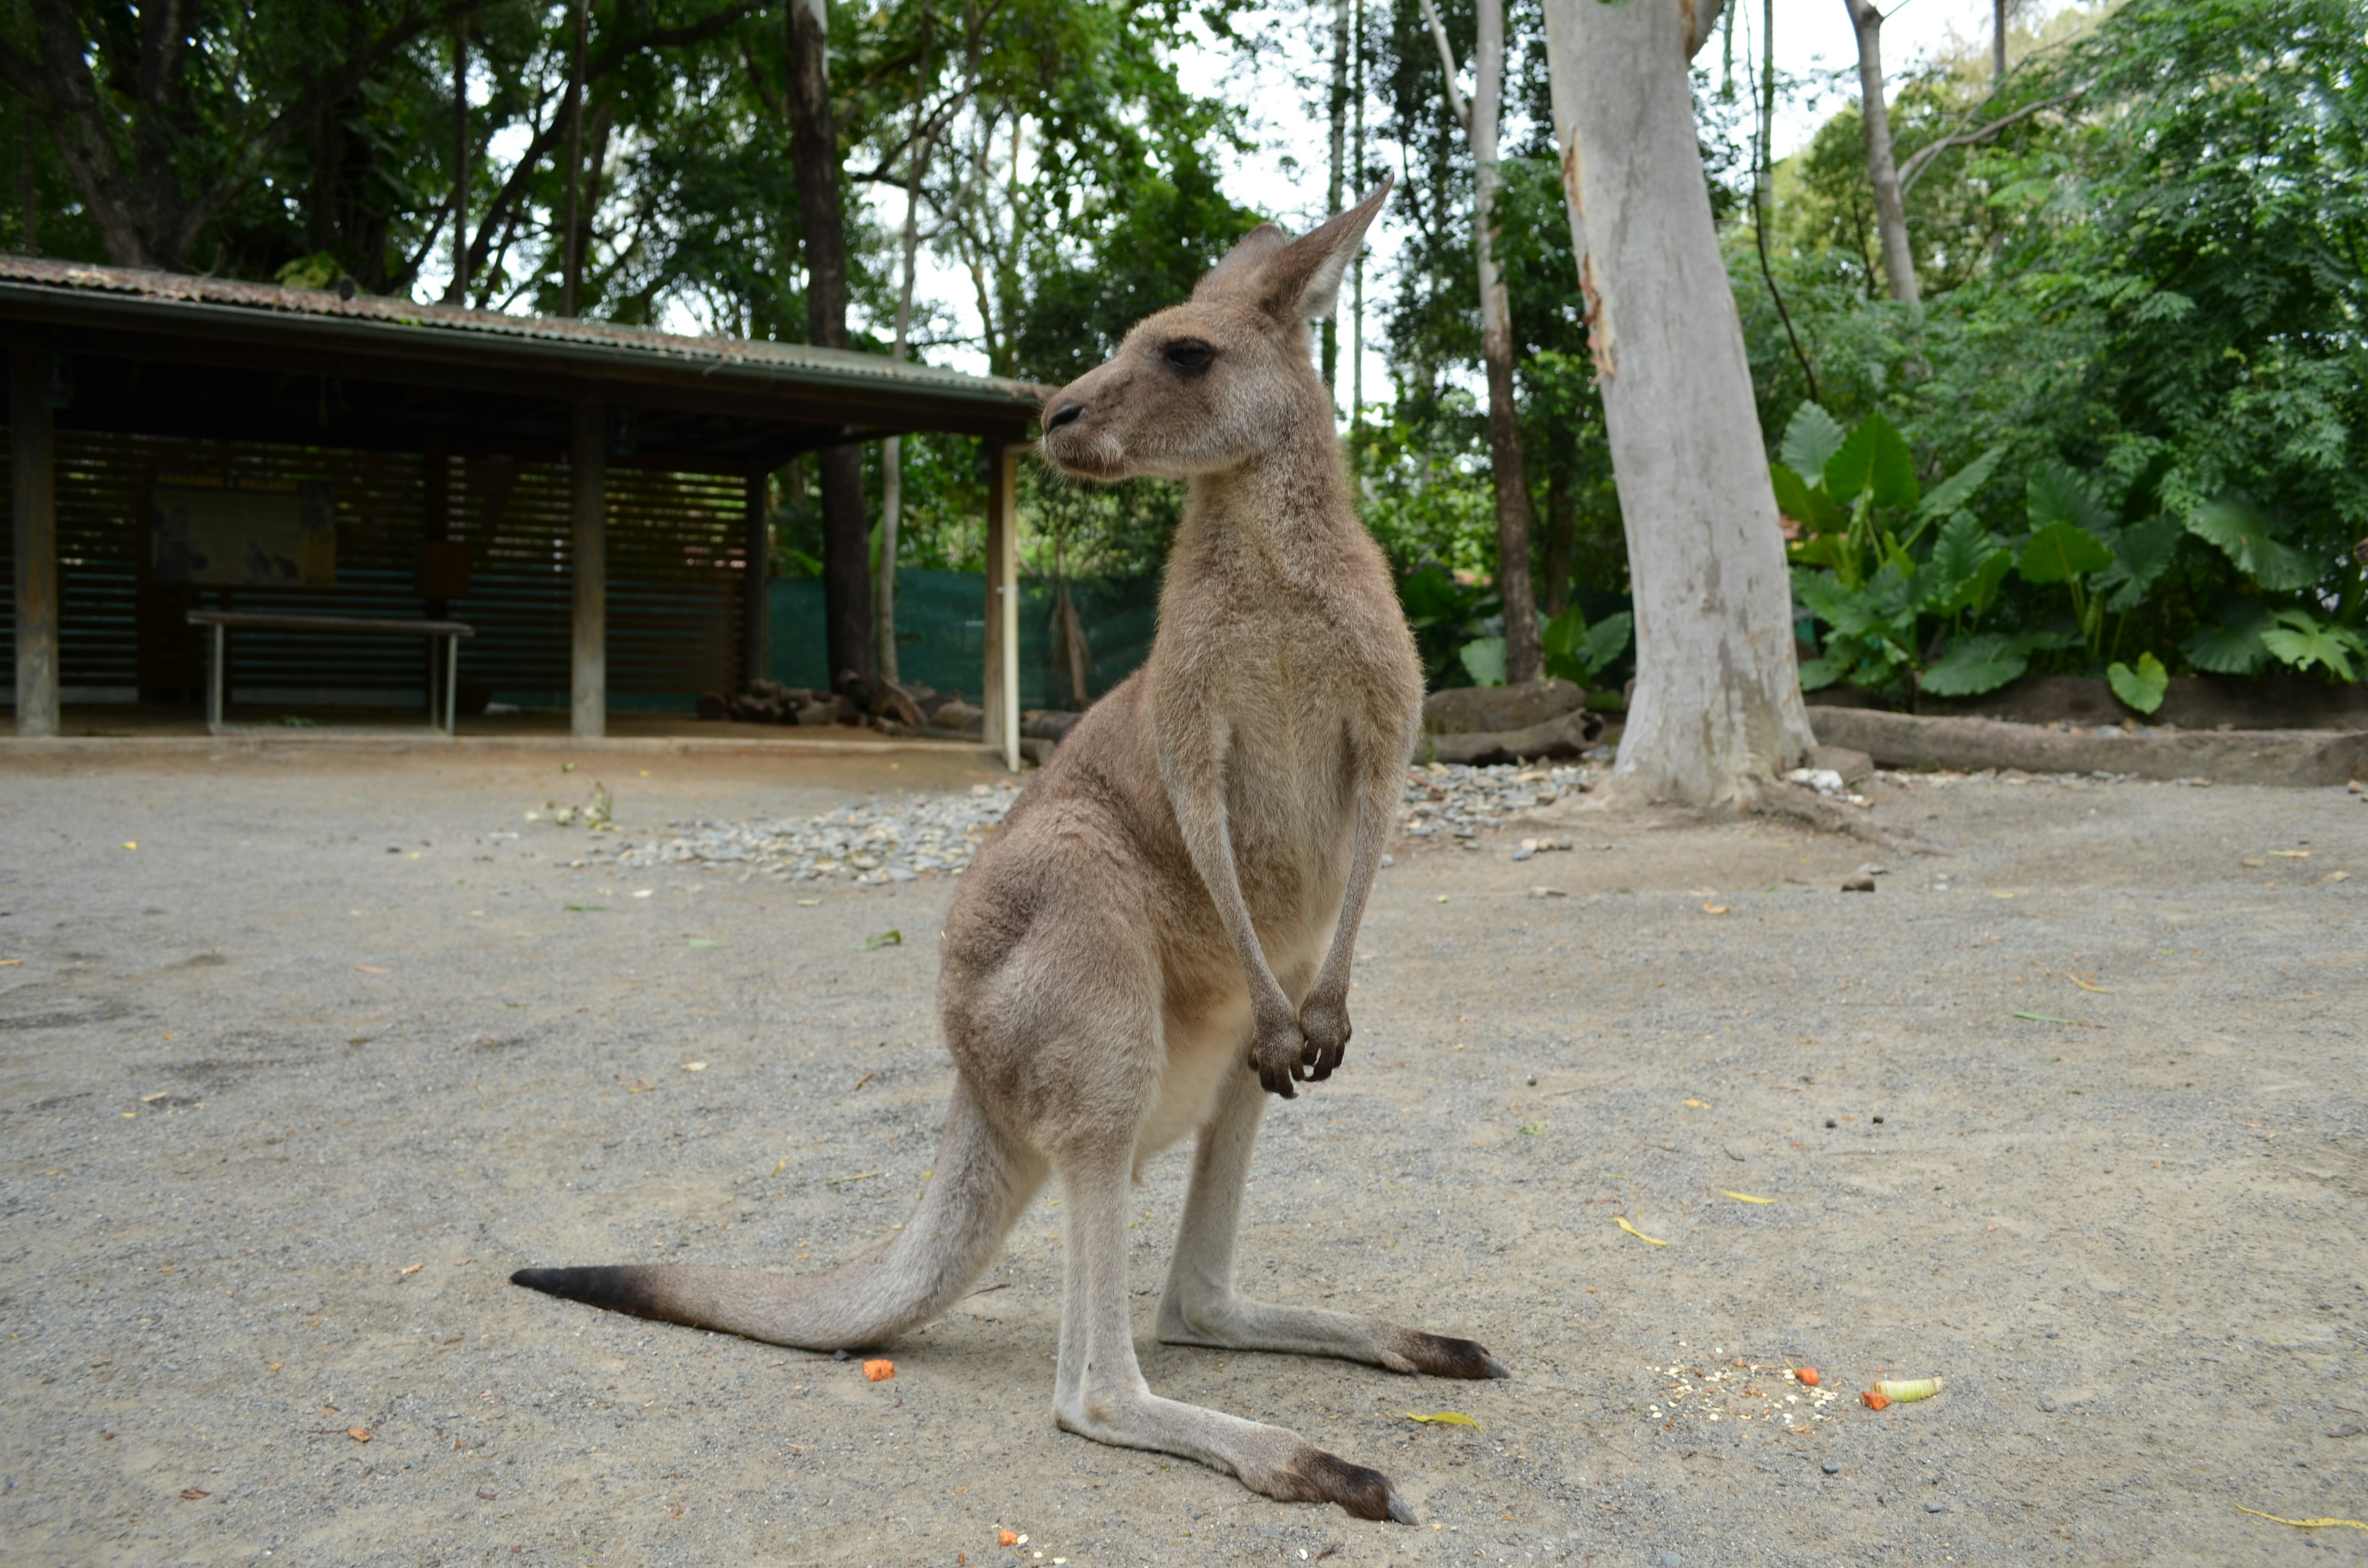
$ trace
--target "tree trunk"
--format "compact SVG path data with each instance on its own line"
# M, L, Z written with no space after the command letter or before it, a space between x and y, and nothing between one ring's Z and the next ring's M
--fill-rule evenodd
M588 28L588 0L573 0L573 41L566 100L567 141L564 203L561 300L558 313L564 318L576 315L581 268L579 213L582 172L583 89Z
M1561 438L1566 432L1549 432L1547 523L1543 556L1544 610L1549 620L1559 616L1568 608L1577 506L1575 468L1570 439Z
M1337 215L1342 209L1347 144L1350 0L1334 0L1332 74L1329 105L1329 154L1326 216ZM1320 369L1328 397L1338 402L1338 313L1337 304L1332 313L1325 318L1320 328Z
M1631 560L1638 669L1615 771L1621 789L1698 805L1737 798L1798 760L1814 743L1801 701L1792 632L1790 584L1738 317L1713 226L1691 107L1683 0L1546 0L1545 12L1553 105L1569 216Z
M1363 247L1353 263L1349 418L1351 469L1357 464L1362 405L1365 297ZM1360 189L1366 184L1366 102L1365 23L1363 0L1352 0L1354 14L1352 18L1354 60L1352 88L1354 185Z
M1883 17L1870 0L1845 0L1857 39L1867 156L1884 265L1890 298L1912 304L1919 299L1887 113L1879 40Z
M874 619L879 676L888 681L899 680L894 614L895 570L901 530L901 437L889 437L882 442L882 516L880 559L875 585ZM899 362L906 359L917 268L918 203L934 146L934 137L922 131L925 104L916 97L915 149L908 176L906 210L902 229L900 281L891 358Z
M1475 174L1474 230L1484 356L1489 395L1488 422L1499 550L1497 583L1503 599L1507 682L1515 686L1541 679L1544 670L1530 562L1531 520L1514 383L1514 348L1508 289L1497 261L1497 200L1502 183L1497 144L1505 51L1503 0L1476 0L1475 81L1470 131Z
M806 299L809 341L819 347L847 347L848 282L838 154L829 92L825 0L791 0L788 8L788 103L792 159L806 266ZM870 531L863 504L860 449L844 442L819 452L822 503L825 636L829 678L837 689L849 673L869 679L876 671L871 625Z
M453 246L453 271L444 302L465 306L468 299L470 235L468 198L471 168L471 151L467 86L469 64L468 20L464 17L455 25L453 35L453 95L454 169L452 199Z
M2008 0L1993 0L1993 82L2004 78L2007 69Z

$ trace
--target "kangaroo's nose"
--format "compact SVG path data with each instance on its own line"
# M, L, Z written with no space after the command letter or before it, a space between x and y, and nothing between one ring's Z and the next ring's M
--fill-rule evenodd
M1054 410L1044 423L1048 433L1061 428L1076 421L1086 411L1086 405L1079 402L1070 402Z

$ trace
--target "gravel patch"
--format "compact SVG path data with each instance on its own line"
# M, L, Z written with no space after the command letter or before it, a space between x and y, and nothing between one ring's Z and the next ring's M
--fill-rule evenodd
M1019 786L1015 783L974 784L962 793L902 792L799 819L701 820L669 824L659 835L606 844L597 838L583 860L632 871L683 865L803 881L831 880L866 887L907 882L930 875L959 876L1017 797ZM1479 830L1587 791L1608 772L1609 749L1600 747L1594 762L1548 767L1432 764L1409 769L1402 798L1401 824L1406 836L1474 840Z

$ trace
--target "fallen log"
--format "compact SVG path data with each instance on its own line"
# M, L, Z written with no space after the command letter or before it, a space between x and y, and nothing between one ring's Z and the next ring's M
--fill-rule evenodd
M1531 759L1557 759L1579 756L1602 734L1607 722L1601 714L1581 709L1514 731L1426 734L1417 744L1417 760L1486 766Z
M1816 707L1809 713L1818 741L1867 752L1878 766L1894 768L2016 769L2033 774L2108 772L2159 780L2198 778L2215 783L2304 787L2340 786L2352 778L2368 777L2368 732L2289 731L2187 731L2133 734L2117 730L2065 730L1986 719L1927 717L1863 709Z

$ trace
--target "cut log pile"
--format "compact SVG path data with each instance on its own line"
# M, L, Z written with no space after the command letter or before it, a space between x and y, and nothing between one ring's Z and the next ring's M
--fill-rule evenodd
M837 693L785 686L761 678L742 692L703 695L698 701L696 712L701 720L803 726L832 725L875 726L917 733L938 726L951 711L959 730L962 717L979 712L961 703L958 695L939 692L925 685L871 681L851 676Z

